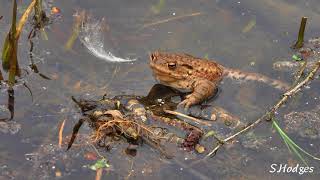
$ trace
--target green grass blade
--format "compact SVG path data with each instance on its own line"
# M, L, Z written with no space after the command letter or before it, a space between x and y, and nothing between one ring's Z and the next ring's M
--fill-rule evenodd
M2 53L2 66L5 71L8 71L10 66L10 56L12 52L12 44L10 42L10 37L9 39L10 34L8 33L5 39L3 48Z
M283 135L288 139L289 143L293 145L294 147L298 149L305 154L310 157L311 157L316 160L320 160L320 158L314 156L309 153L299 146L293 141L285 134Z
M320 158L314 156L309 153L299 146L283 131L279 126L275 120L276 119L272 119L273 123L272 122L273 127L277 130L279 134L284 141L289 150L294 152L294 154L296 154L303 163L307 165L306 161L304 159L300 153L301 152L306 155L310 157L311 157L316 160L320 160Z
M275 121L273 119L273 123L274 129L275 127L278 132L280 136L283 140L285 143L290 153L292 153L293 152L306 166L307 164L305 160L301 155L297 149L292 145L288 139L289 138L285 136L285 134Z

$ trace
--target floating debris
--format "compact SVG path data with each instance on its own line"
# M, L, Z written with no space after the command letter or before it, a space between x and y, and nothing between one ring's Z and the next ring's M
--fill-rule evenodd
M95 164L88 166L88 168L95 171L102 168L109 168L110 166L107 160L103 158L101 159L100 159L95 162Z
M159 14L163 8L164 8L166 3L165 0L159 0L157 4L156 4L151 7L151 11L155 14Z
M292 57L293 60L298 61L302 61L302 58L298 55L294 54Z
M294 60L280 60L273 63L273 69L280 71L284 71L289 72L296 71L301 66L301 62L307 62L306 66L306 70L310 70L313 66L318 60L319 59L320 47L320 37L315 37L317 38L312 38L305 42L302 48L296 50L296 52L291 58Z
M110 51L104 49L104 38L103 34L104 28L104 18L100 19L102 20L97 20L95 19L91 16L87 14L87 15L81 27L79 39L89 51L90 53L100 59L111 62L129 62L134 61L137 59L123 58L114 56Z
M13 121L0 121L0 133L8 134L8 133L13 135L14 134L18 133L21 128L21 124L19 124Z
M188 151L190 151L194 149L199 153L203 153L205 151L203 146L199 145L199 142L203 134L202 132L195 129L195 130L190 131L186 136L183 143L182 142L182 147L186 149Z
M282 60L284 61L280 60L282 61L278 61L274 63L273 64L273 69L279 71L283 71L288 72L297 70L300 66L300 62L292 61ZM308 67L311 67L311 64L307 64Z
M249 21L247 25L242 29L242 33L246 33L251 31L256 25L256 20L254 17L253 19Z
M51 6L51 14L60 14L61 12L61 10L57 7L53 6L52 8Z
M203 131L197 127L175 118L170 118L156 115L151 111L145 109L142 104L139 103L140 98L128 96L118 96L111 99L104 97L103 99L95 101L81 99L77 101L74 97L73 100L81 109L83 117L74 127L73 134L68 146L70 148L76 137L76 135L81 125L85 122L89 123L94 130L92 136L92 141L96 143L109 141L107 137L116 136L122 136L130 142L134 144L138 144L142 141L158 151L167 158L172 158L173 154L166 152L166 143L175 144L189 151L195 150L200 153L204 152L205 148L199 144L203 134ZM126 152L131 155L135 154L136 148L132 149L128 148ZM107 144L111 144L110 140ZM173 131L170 130L172 126ZM184 138L180 136L185 136Z

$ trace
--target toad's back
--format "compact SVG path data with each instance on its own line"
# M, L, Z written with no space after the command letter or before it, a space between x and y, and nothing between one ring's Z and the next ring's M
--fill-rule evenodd
M265 83L270 85L278 89L288 89L289 87L287 84L282 82L257 73L250 73L239 70L224 67L216 62L212 60L208 60L195 57L187 54L183 54L159 52L155 52L150 55L150 67L152 68L154 76L158 80L163 84L180 90L186 90L191 92L182 103L187 107L193 104L199 103L212 95L217 84L223 77L228 77L233 79L237 79L247 81L256 81Z

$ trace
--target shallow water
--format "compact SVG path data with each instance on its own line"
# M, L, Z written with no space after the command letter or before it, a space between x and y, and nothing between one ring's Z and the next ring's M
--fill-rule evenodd
M54 179L59 171L62 179L94 179L95 172L82 166L95 163L84 158L85 152L95 152L91 147L74 147L67 152L58 148L58 129L62 121L66 119L65 135L70 134L73 126L80 116L79 111L71 100L71 96L80 96L88 98L98 98L107 92L111 96L122 94L147 95L151 87L156 83L148 66L148 53L158 49L176 52L185 52L195 56L213 59L226 66L264 74L274 78L279 78L289 83L292 82L292 75L287 72L280 72L272 70L272 64L280 58L290 58L294 52L289 48L295 39L302 16L309 16L306 38L318 36L320 26L317 22L320 16L320 3L315 0L292 1L282 0L257 1L251 0L230 1L190 0L170 1L164 0L164 6L155 12L151 7L157 7L158 1L146 1L114 0L110 1L94 0L88 1L80 0L78 1L53 1L53 5L60 8L62 17L49 26L46 30L49 40L44 40L40 37L34 38L36 62L41 73L53 78L52 80L47 80L32 72L24 78L33 93L33 102L27 89L22 86L15 88L15 116L13 121L21 125L19 132L15 134L0 132L0 179ZM285 179L319 179L320 172L319 162L306 158L311 166L315 167L314 172L302 175L285 173L277 174L269 173L271 164L278 163L295 165L302 164L295 156L290 154L281 139L268 122L263 122L254 132L257 137L262 137L265 141L257 147L245 148L241 141L222 148L215 157L194 165L189 165L204 156L177 149L177 157L172 160L163 159L158 153L147 146L139 147L137 156L131 157L124 154L123 149L127 144L115 144L111 151L99 150L109 161L112 166L109 171L104 172L103 178L125 179L131 171L130 179ZM219 86L220 90L219 96L210 104L218 105L239 116L247 122L252 122L257 118L280 97L281 92L260 83L240 83L226 80ZM105 17L109 30L105 34L105 47L117 56L137 58L137 61L128 63L110 63L92 56L77 39L71 51L65 51L63 47L72 32L73 15L79 8L87 10L97 18ZM319 104L319 79L316 79L304 92L279 111L278 118L280 122L285 113L312 109L315 104ZM9 27L11 2L0 0L0 15L4 16L0 23L0 42L3 42ZM319 156L319 139L301 138L298 134L289 134L297 143L314 155ZM29 23L19 42L19 58L20 66L26 68L29 63L27 34L30 30ZM170 18L198 12L202 15L179 19L143 28L147 24ZM8 102L6 91L1 91L0 98L1 106ZM89 135L90 127L85 126L80 129L80 134ZM26 7L28 3L23 3L17 7ZM247 26L251 22L252 28Z

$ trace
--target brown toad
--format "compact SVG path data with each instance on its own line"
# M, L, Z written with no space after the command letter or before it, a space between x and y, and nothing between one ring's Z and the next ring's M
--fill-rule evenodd
M186 108L188 108L192 105L197 104L203 101L213 95L216 87L223 77L227 77L235 79L246 80L250 80L262 82L270 85L278 89L287 89L288 85L278 80L272 79L266 76L260 74L243 72L239 70L224 67L216 62L212 60L208 60L194 57L190 55L186 54L159 52L158 51L150 54L150 66L156 79L162 84L179 90L183 92L193 92L187 96L180 104Z

